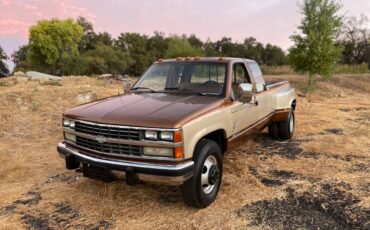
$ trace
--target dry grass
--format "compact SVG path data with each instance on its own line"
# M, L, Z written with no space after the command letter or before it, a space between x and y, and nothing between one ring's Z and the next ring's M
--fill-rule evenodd
M0 82L0 229L28 228L33 229L63 228L78 229L196 229L201 228L232 229L249 228L256 229L276 228L280 229L293 228L369 228L370 199L370 170L370 119L370 75L358 76L337 76L330 82L320 82L317 92L298 98L296 133L292 142L270 141L265 131L240 144L238 148L226 156L223 183L217 201L207 209L197 210L188 207L182 202L179 188L147 184L132 187L120 182L106 184L81 177L77 172L65 170L63 161L57 156L55 146L62 139L61 124L61 113L67 108L78 104L77 94L92 93L99 98L115 95L122 91L119 85L84 77L65 78L59 85L40 85L36 82L16 84ZM301 89L306 80L301 76L292 75L288 76L268 76L269 80L289 80L294 87Z

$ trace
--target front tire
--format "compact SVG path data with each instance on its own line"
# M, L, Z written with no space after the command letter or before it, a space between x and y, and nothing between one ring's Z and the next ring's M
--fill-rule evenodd
M195 168L193 177L186 181L182 186L182 194L186 203L190 206L198 208L204 208L208 206L215 201L220 187L222 177L223 167L222 157L221 150L219 146L216 142L206 139L202 139L197 145L195 150L193 160L194 158Z

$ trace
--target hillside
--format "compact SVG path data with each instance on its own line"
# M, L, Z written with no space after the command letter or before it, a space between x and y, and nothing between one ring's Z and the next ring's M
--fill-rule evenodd
M92 98L101 98L123 92L120 84L83 77L69 77L56 84L33 82L16 83L10 78L0 80L0 229L24 228L33 229L121 229L127 227L138 229L168 228L172 229L219 228L265 228L290 229L305 228L370 229L370 75L335 76L330 82L319 82L317 91L309 95L299 93L296 117L296 132L292 141L283 142L273 141L267 137L266 130L244 142L234 151L229 153L225 158L223 183L217 201L207 209L198 210L187 207L182 201L179 188L148 184L143 184L132 187L120 182L106 184L88 179L73 171L67 171L62 160L56 152L56 144L62 140L61 113L66 109ZM305 78L292 75L284 77L268 76L269 80L289 80L295 88L302 89Z

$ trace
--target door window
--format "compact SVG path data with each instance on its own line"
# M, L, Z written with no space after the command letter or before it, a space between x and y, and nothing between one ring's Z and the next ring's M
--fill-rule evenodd
M245 67L244 63L237 63L233 65L233 80L231 96L232 100L238 100L240 97L241 93L239 90L239 84L244 83L250 83L250 79L247 71Z

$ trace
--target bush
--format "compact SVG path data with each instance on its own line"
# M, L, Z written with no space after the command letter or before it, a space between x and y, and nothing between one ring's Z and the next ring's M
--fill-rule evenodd
M370 73L370 71L367 64L365 63L358 65L339 65L334 69L334 73L339 74L363 74Z
M273 66L261 65L261 69L263 73L263 74L268 75L289 75L296 74L291 67L292 66L287 65L277 66Z

